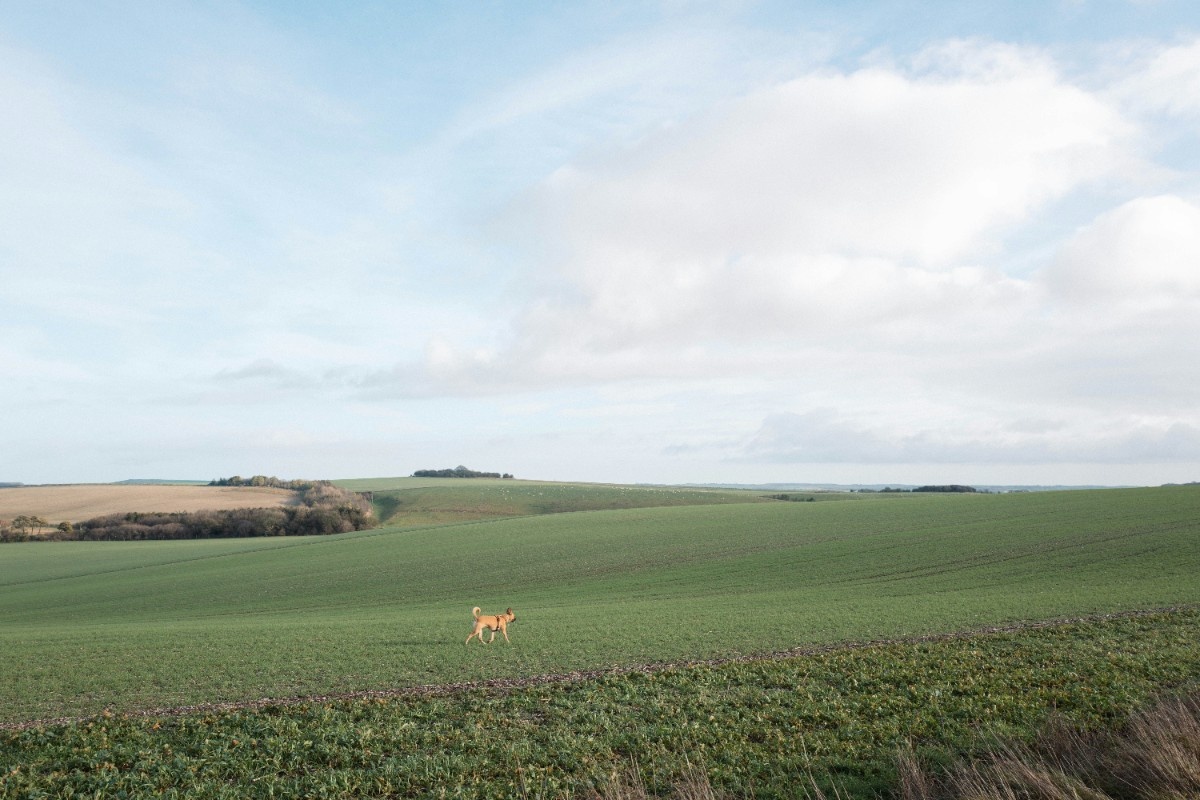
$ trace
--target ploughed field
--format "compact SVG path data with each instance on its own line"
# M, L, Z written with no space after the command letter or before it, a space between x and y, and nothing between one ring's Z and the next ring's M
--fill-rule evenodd
M69 485L25 486L0 488L0 519L11 520L21 515L37 516L47 520L51 527L65 521L75 523L106 515L132 512L155 513L188 512L280 506L294 502L295 492L283 489L263 487L228 487L193 485L74 484Z
M1193 607L1200 596L1200 487L986 495L837 495L842 502L784 502L754 493L444 480L430 484L341 482L392 508L390 527L328 537L174 542L33 543L0 545L0 722L112 713L77 725L0 733L0 770L74 751L89 778L52 777L49 765L31 785L0 776L0 786L68 785L90 793L105 762L124 775L144 756L146 781L195 788L208 763L213 788L352 796L431 792L457 785L466 796L496 796L518 788L512 770L473 768L470 753L486 750L488 764L521 761L527 793L577 792L634 758L676 772L688 741L707 742L699 759L717 785L757 796L791 796L780 782L805 757L820 776L850 775L850 762L875 765L840 784L880 787L896 745L909 734L939 737L937 719L914 726L891 713L898 704L929 711L953 699L954 748L990 724L1025 731L1058 705L1095 722L1126 711L1156 692L1200 679ZM648 676L639 671L513 690L305 702L178 717L121 720L122 712L276 698L317 697L469 682L477 684L740 656L1167 607L1185 607L1173 614L1082 624L1062 633L994 634L943 645L894 645L919 663L900 668L885 647L787 659L770 666L680 666ZM491 613L514 608L510 643L464 646L474 604ZM96 726L130 739L129 753L97 755ZM511 732L514 751L500 754L489 736L478 741L474 730ZM473 521L440 523L432 510L469 509ZM859 743L813 745L837 730ZM721 745L723 731L736 733L739 748ZM259 749L252 758L236 751L251 739ZM164 745L185 765L173 774ZM327 777L354 788L314 787ZM759 773L746 765L772 754Z

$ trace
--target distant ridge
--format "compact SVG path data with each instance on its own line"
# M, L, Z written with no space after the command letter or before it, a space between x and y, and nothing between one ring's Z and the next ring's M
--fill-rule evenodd
M713 488L740 489L762 491L829 491L833 492L878 491L885 489L911 491L922 484L887 483L873 484L790 483L739 484L733 483L690 483L682 485L691 488ZM981 492L1002 493L1106 489L1111 488L1131 488L1126 486L1084 485L1000 485L970 484Z
M127 479L120 481L114 482L114 485L206 485L209 481L193 480L148 479Z

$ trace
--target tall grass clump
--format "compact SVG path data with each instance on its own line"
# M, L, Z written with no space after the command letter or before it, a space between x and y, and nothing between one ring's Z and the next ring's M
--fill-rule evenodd
M653 800L660 795L653 794L641 776L636 759L633 759L626 769L615 771L613 775L599 787L591 790L583 796L588 800ZM732 800L732 796L714 789L705 770L690 764L686 771L671 784L669 794L664 796L672 800Z
M957 763L938 776L920 763L910 746L898 753L899 791L900 800L1186 800L1200 797L1200 692L1184 696L1165 699L1148 709L1134 714L1114 731L1086 731L1053 719L1030 744L1011 741L996 742L977 757Z

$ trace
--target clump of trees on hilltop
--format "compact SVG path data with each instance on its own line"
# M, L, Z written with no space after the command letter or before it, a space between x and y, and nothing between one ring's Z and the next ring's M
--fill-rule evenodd
M461 465L455 468L435 470L430 469L416 470L411 477L426 478L494 478L513 479L513 475L508 473L482 472L471 470Z
M864 489L851 490L861 493L904 493L911 492L915 493L919 492L936 493L987 493L986 489L982 491L973 487L964 485L927 485L910 489L886 487L879 490L862 488Z
M261 475L256 475L250 478L244 478L236 475L228 478L219 478L209 482L208 486L245 487L256 487L279 488L297 491L303 491L308 489L318 482L310 480L283 480L273 476L269 477Z
M785 493L766 495L767 499L771 499L794 502L815 502L815 497L811 496L797 495Z

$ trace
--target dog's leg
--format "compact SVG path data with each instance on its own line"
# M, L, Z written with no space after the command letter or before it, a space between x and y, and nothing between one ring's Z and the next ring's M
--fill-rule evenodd
M505 641L510 642L509 638L507 634L506 626L505 626L501 628L501 632L503 633Z

